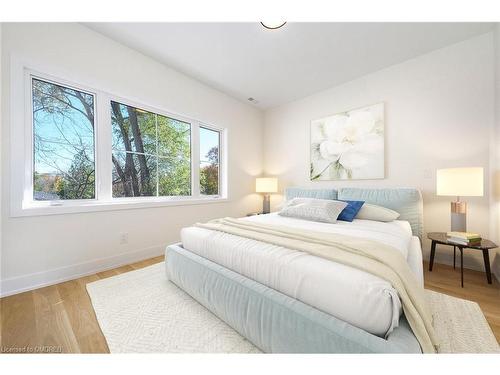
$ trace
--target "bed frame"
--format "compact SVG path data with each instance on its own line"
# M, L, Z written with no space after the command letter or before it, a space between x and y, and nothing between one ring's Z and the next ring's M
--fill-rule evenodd
M268 353L421 353L420 347L404 316L400 318L399 325L385 339L369 333L308 305L197 255L183 248L180 243L166 247L166 271L168 279L174 283L260 349ZM422 213L422 198L417 189L349 189L344 193L335 191L335 198L363 200L388 207L402 213L402 219L409 220L415 235L421 235ZM297 196L324 197L327 189L316 190L300 189L290 189L286 191L287 198ZM382 200L394 198L389 204L383 204Z

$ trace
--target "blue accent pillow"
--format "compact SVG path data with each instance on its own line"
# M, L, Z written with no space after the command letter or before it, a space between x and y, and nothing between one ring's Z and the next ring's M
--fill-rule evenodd
M337 219L343 221L352 222L355 217L365 202L363 201L341 200L342 201L347 203L348 204L340 214Z

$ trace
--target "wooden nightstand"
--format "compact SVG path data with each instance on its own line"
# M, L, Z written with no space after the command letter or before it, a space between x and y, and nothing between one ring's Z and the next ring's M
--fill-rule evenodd
M435 253L437 244L453 246L454 250L454 267L455 269L456 248L460 249L461 267L461 286L464 287L463 278L463 250L467 248L470 249L481 250L483 254L484 265L487 279L488 283L492 285L492 278L490 266L489 254L489 250L499 247L496 244L489 240L483 238L479 245L471 246L473 245L462 245L454 243L448 241L446 232L432 232L427 234L427 237L432 241L431 246L431 250L429 267L429 271L432 271Z

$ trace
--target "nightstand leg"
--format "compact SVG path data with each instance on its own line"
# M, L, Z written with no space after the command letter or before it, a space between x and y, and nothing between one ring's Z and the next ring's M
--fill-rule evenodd
M456 246L453 246L454 250L454 258L453 267L455 270L456 266Z
M492 284L492 277L491 273L489 256L489 252L487 249L483 249L483 257L486 274L487 278L488 284Z
M432 271L434 259L436 248L436 243L437 242L433 241L431 243L431 250L429 266L429 271Z
M459 247L461 258L461 286L463 289L464 285L463 270L463 248Z

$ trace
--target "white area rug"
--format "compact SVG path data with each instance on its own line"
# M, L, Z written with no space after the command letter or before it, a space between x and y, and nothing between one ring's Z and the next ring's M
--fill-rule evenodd
M175 353L257 353L261 351L180 289L166 279L164 262L145 268L87 284L87 288L100 326L112 353L152 352ZM429 301L434 314L436 332L442 341L441 351L447 353L483 353L500 352L498 344L480 308L476 303L452 297L439 293L428 291Z
M175 285L167 280L165 270L165 262L87 284L87 290L90 296L99 324L108 344L111 353L260 353L259 349L241 336L229 326Z
M445 353L500 353L500 347L480 307L477 303L436 292L430 290L426 290L428 299L434 318L434 326L437 334L441 341L440 348L440 352Z

